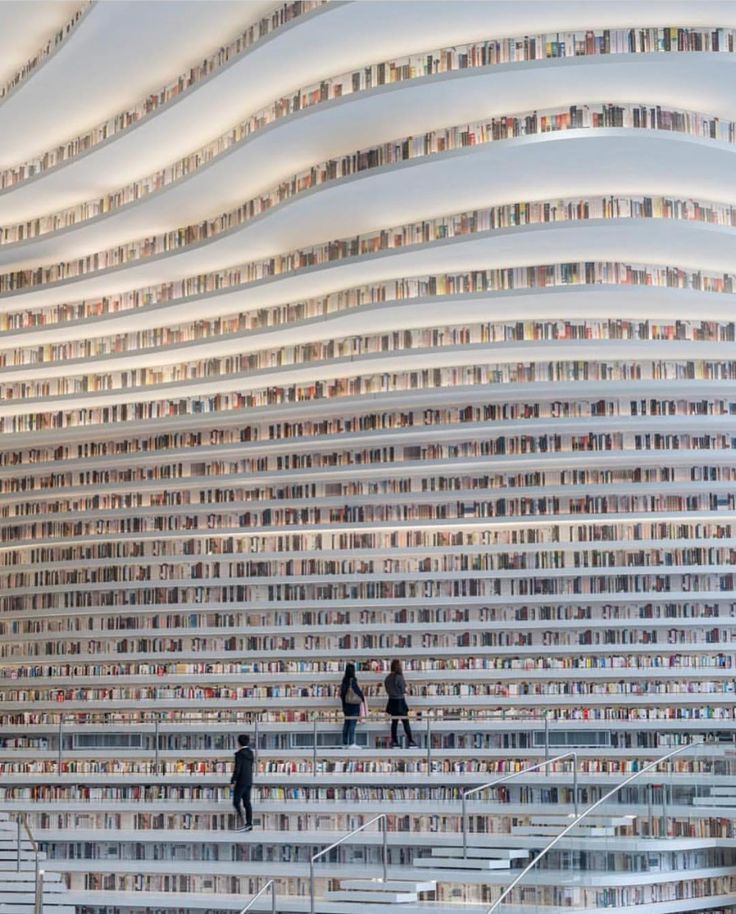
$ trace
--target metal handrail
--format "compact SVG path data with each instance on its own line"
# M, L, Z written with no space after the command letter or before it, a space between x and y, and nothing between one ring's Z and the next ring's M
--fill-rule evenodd
M34 855L34 914L42 914L43 886L43 879L44 871L39 869L39 856L40 848L29 827L27 814L23 812L17 813L11 813L16 816L17 830L16 871L20 873L22 857L22 830L25 830Z
M267 882L250 900L246 905L238 914L246 914L261 895L270 887L271 889L271 914L276 914L276 881L272 879Z
M696 742L692 742L673 751L650 763L640 770L629 776L588 807L556 835L507 887L487 911L486 914L493 914L513 890L536 865L550 852L552 848L584 819L590 814L622 789L645 773L657 767L662 763L683 752L704 744L706 740L699 740ZM663 815L666 815L666 808L663 800Z
M461 794L462 814L463 857L467 857L467 836L468 830L467 797L483 790L492 788L522 775L570 758L573 758L573 798L575 814L577 817L578 811L577 752L572 751L537 764L523 769L479 786L463 790Z
M365 715L347 718L371 723L388 720L413 720L417 728L422 722L426 723L424 751L428 773L432 768L432 722L440 724L458 721L494 722L521 719L544 726L544 758L549 759L549 712L542 719L537 715L525 715L506 718L504 710L486 715L482 709L471 708L448 715L435 716L432 708L421 708L404 715L387 715L381 711L370 711ZM164 710L146 710L140 711L126 710L114 713L116 717L124 716L119 725L126 727L142 718L143 723L153 724L153 745L151 750L153 770L156 774L161 773L161 725L166 722ZM242 712L232 709L216 709L218 719L225 718L234 725L253 726L254 734L253 745L254 755L258 755L260 738L264 725L275 724L294 725L294 721L263 721L262 712L255 712L245 721L238 720ZM67 710L50 712L50 716L58 715L57 769L61 771L65 754L63 745L65 718L76 719L93 715L103 715L109 723L116 724L115 720L110 721L111 712L96 710ZM312 724L312 768L314 776L318 776L318 723L337 724L342 718L337 708L334 712L312 712L307 719L295 723ZM177 718L178 722L185 725L208 720L211 712L186 708Z
M354 835L362 831L372 824L378 821L382 821L382 877L381 881L385 883L387 880L387 814L382 813L372 818L362 825L343 836L339 840L324 848L310 858L309 869L310 893L310 914L315 914L314 869L314 864L318 859L337 847L341 845Z

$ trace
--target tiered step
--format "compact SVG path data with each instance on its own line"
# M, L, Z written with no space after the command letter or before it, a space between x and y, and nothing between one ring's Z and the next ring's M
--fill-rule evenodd
M0 913L5 914L33 914L35 903L35 871L26 869L19 872L11 871L0 872ZM59 874L43 872L43 901L42 906L43 914L75 914L76 906L68 901L66 887Z
M31 842L24 836L21 840L21 858L18 862L18 825L5 814L0 814L0 914L32 914L35 906L36 858ZM67 900L67 890L60 874L43 870L43 895L42 906L43 914L75 914L76 906ZM38 860L42 866L47 856L43 853L38 853Z
M632 816L588 816L568 833L572 836L608 837L615 836L617 828L631 825ZM517 825L512 826L511 833L515 835L528 836L554 836L571 823L572 817L566 813L557 815L539 815L530 817L530 824L522 826Z
M413 862L413 866L424 868L476 870L505 870L511 868L511 861L528 857L529 853L526 849L476 846L468 847L466 854L461 847L454 846L450 847L440 846L431 848L431 855L427 857L416 857Z
M348 879L340 881L340 890L327 892L322 896L324 901L360 902L387 904L405 904L418 902L419 893L435 892L436 888L436 881L422 881L388 880L384 881L369 879Z

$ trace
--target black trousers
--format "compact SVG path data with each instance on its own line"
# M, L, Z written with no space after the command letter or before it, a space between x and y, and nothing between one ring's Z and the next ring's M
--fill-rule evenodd
M407 740L409 743L413 742L413 739L409 721L407 717L403 717L401 721ZM398 743L398 727L399 721L395 716L391 723L391 739L392 743Z
M252 821L253 813L251 799L252 784L235 784L233 790L233 805L241 822L245 817L245 824L250 826L254 823ZM244 808L244 815L241 807L241 803Z

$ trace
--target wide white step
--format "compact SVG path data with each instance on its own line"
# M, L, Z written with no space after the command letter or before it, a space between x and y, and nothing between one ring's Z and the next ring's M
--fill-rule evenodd
M529 826L512 826L512 834L523 836L553 836L560 833L561 829L559 825L533 825ZM611 837L616 835L616 830L612 827L602 827L584 828L576 827L567 834L574 836L579 836L583 835L595 837Z
M431 852L433 857L473 858L506 859L506 860L527 858L530 855L527 849L519 848L467 847L467 853L463 853L463 847L433 847Z
M0 910L1 914L32 914L33 910L33 902L23 903L8 900L3 902ZM44 899L43 910L43 914L76 914L76 906L64 903L50 902Z
M609 826L623 826L631 824L632 817L628 816L587 816L578 824L582 827ZM573 821L574 817L568 814L549 814L545 815L532 815L529 819L530 823L536 825L556 824L563 827Z
M415 867L444 869L485 870L498 870L510 868L510 860L497 858L488 859L453 857L444 858L436 857L416 857L411 864Z
M22 881L20 880L8 881L3 875L0 879L0 900L7 895L25 893L35 897L35 880L30 880ZM43 895L57 895L66 893L66 887L64 883L51 883L44 881Z
M435 891L437 883L433 880L421 881L417 881L388 879L384 882L376 879L348 879L344 880L340 880L340 884L343 889L363 890L374 891L381 891L387 889L402 892L406 891L411 892L426 892Z
M363 901L374 903L393 904L403 904L417 902L418 898L417 893L407 892L391 892L359 891L339 890L325 892L322 897L326 901L346 901L350 902Z

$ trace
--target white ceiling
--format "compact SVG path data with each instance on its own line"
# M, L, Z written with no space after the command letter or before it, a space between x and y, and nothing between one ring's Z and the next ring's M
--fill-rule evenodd
M2 52L0 56L0 85L5 85L36 53L58 31L73 17L75 10L81 6L80 0L8 0L3 0L0 4L0 36L2 36Z

